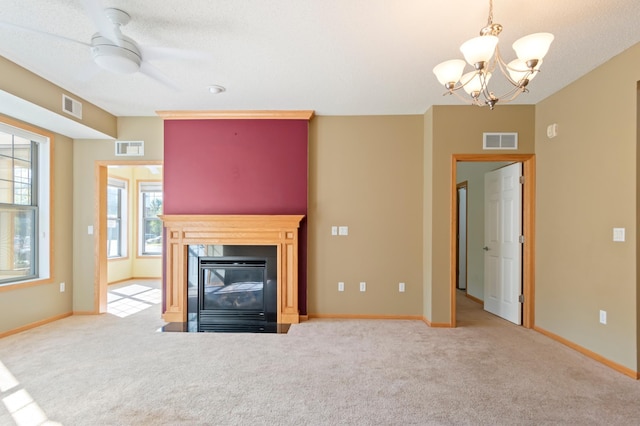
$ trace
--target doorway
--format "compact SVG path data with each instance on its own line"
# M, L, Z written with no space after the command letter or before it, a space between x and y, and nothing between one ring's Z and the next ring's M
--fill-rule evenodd
M467 293L467 229L468 217L467 202L468 198L467 196L468 182L464 181L457 184L457 204L458 208L457 213L457 227L456 236L458 249L456 251L457 258L456 261L457 268L456 279L456 288Z
M534 328L534 301L535 294L534 271L534 261L535 235L534 231L535 193L535 154L453 154L452 160L451 207L451 229L450 233L451 243L451 262L450 281L451 321L452 327L456 327L456 310L458 259L459 246L457 237L458 227L458 164L469 162L516 162L522 164L524 180L523 187L523 203L522 228L524 239L522 246L522 274L523 282L522 325L526 328Z
M97 229L95 241L94 309L96 313L105 313L108 309L108 286L111 281L125 281L118 275L123 272L113 272L126 263L132 264L129 278L156 278L162 276L161 253L151 253L157 256L145 256L145 245L140 243L145 235L141 223L146 222L140 199L143 186L152 181L162 182L162 161L96 161L95 168L95 187L96 199L94 211L94 221L97 225ZM112 212L107 213L108 199L110 188L110 174L113 183L114 178L123 182L119 187L126 189L130 196L129 200L128 219L122 220L122 227L126 228L125 222L129 221L128 232L123 233L123 239L128 239L120 259L113 259L113 251L109 254L108 247L113 247L114 225L119 226L117 221L111 216ZM139 170L149 170L149 177L141 176ZM114 264L120 264L111 273L114 277L110 277L109 269ZM151 240L148 249L154 249ZM154 257L155 261L149 262Z

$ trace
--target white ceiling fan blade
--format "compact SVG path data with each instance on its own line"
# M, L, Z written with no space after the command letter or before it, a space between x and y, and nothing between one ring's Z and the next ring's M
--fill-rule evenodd
M121 34L118 25L115 25L107 16L104 9L102 8L99 0L83 0L84 6L87 13L95 25L99 34L108 39L120 47L122 43Z
M152 61L159 60L181 60L179 59L191 60L208 61L213 59L212 55L208 52L166 47L146 46L140 46L143 60L148 60Z
M32 28L10 23L4 21L0 21L0 27L3 27L11 29L15 29L21 31L38 34L45 36L79 44L87 47L91 47L90 44L74 39L59 35L39 30Z
M143 61L140 66L139 71L143 74L176 91L179 91L179 87L170 79L166 76L158 69L152 65L147 62Z

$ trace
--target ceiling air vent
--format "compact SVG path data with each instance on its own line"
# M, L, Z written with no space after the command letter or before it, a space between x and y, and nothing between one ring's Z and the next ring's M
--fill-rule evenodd
M511 150L516 150L518 147L518 133L483 133L483 149L488 150L498 149Z
M82 104L78 101L67 96L67 95L62 94L62 107L63 111L79 119L82 119Z
M144 156L144 141L119 141L115 140L115 156Z

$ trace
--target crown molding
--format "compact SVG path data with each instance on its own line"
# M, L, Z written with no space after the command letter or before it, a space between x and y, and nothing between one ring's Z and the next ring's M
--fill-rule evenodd
M310 120L314 115L314 110L220 110L184 110L182 111L156 111L156 114L165 120L207 119L265 119L288 120Z

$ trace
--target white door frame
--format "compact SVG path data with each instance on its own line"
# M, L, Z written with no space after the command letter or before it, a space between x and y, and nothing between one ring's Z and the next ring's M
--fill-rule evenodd
M457 244L456 240L457 220L457 162L521 162L523 166L523 173L525 181L523 187L523 234L525 238L522 249L523 292L524 296L523 311L523 327L528 328L533 328L535 324L535 196L535 154L452 154L450 194L450 221L451 225L450 234L450 323L451 327L456 327L456 276L457 264L456 260Z

